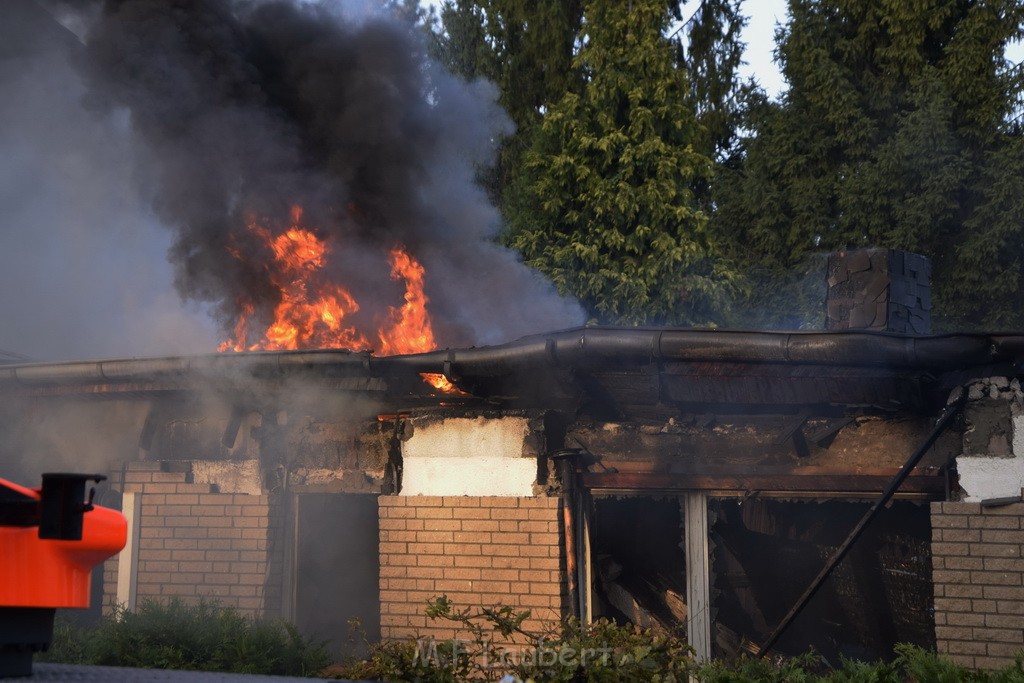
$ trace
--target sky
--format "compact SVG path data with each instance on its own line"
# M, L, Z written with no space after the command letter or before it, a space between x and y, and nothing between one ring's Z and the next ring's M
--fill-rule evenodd
M787 14L787 0L746 0L743 6L748 18L748 24L744 30L743 39L746 43L745 62L741 72L744 77L754 77L772 98L784 90L784 83L780 70L773 60L775 30L777 26L785 22ZM1007 48L1006 57L1014 63L1024 62L1024 43L1019 42Z
M744 78L754 77L770 96L774 97L782 91L784 83L779 68L772 60L775 46L774 39L776 27L785 22L787 0L748 0L744 5L748 17L748 23L743 32L743 39L746 44L745 63L740 72Z

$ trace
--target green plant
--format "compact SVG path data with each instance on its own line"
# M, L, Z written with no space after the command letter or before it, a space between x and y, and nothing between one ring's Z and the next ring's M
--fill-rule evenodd
M497 680L509 675L521 681L569 682L656 681L664 683L686 680L693 667L691 650L677 634L660 634L630 626L621 626L602 618L585 627L576 619L566 619L556 628L546 632L529 632L522 627L531 614L528 610L517 611L508 606L458 611L446 595L427 602L425 613L433 621L447 622L453 626L458 637L445 640L419 639L415 641L385 642L371 645L369 657L331 668L331 674L343 678L438 683L468 680Z
M843 658L841 668L828 676L828 681L836 683L900 683L904 680L901 676L897 666L886 662L877 662L871 663L853 660Z
M680 633L660 633L600 619L585 627L575 618L564 619L558 627L543 633L533 633L522 628L531 614L505 606L458 610L445 595L427 602L424 613L433 621L449 622L455 629L458 638L440 641L425 639L381 642L369 645L369 656L332 667L329 674L353 680L369 679L416 683L451 683L468 680L538 683L637 681L675 682L689 679L709 683L905 683L1024 683L1024 651L1011 666L995 672L972 671L923 648L906 644L897 645L893 662L866 662L843 659L835 669L813 651L795 657L757 658L746 657L730 662L716 660L698 666L693 660L692 652Z
M291 625L278 621L260 621L243 616L235 610L210 603L186 604L176 599L166 604L146 600L134 611L119 609L92 628L76 627L62 620L55 626L54 641L50 651L40 656L40 661L166 669L184 669L242 673L310 676L317 674L331 662L324 644L307 640Z
M40 661L49 661L70 664L87 664L86 639L83 635L83 628L59 616L55 619L52 644L47 651L36 655L36 659Z
M744 658L729 664L717 661L704 665L697 673L697 679L705 683L810 683L814 682L831 683L1024 683L1024 655L1019 655L1016 663L996 672L976 671L965 668L942 656L914 645L898 644L895 648L896 658L891 662L865 662L843 659L838 669L829 670L823 660L813 653L807 653L790 659L776 660Z
M698 120L686 71L679 68L677 46L665 36L676 17L664 0L592 0L585 3L575 67L587 76L580 92L569 91L549 106L525 156L516 187L510 189L517 203L509 206L510 225L504 241L522 254L525 262L550 278L560 293L576 297L589 315L602 322L627 325L648 324L705 325L718 322L740 274L718 256L720 248L707 230L708 217L702 196L711 181L714 164L708 131ZM715 135L725 134L717 124Z
M767 683L802 683L820 680L813 672L821 668L821 659L815 653L811 652L789 659L775 661L766 659L744 657L734 662L728 663L716 660L702 666L698 673L699 680L708 683L743 683L747 681L757 681Z

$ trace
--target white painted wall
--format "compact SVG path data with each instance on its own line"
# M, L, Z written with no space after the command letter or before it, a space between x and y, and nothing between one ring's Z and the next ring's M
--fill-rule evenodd
M533 496L537 464L526 444L529 433L528 419L519 417L482 418L458 418L413 420L413 436L402 444L403 470L401 495L490 496Z

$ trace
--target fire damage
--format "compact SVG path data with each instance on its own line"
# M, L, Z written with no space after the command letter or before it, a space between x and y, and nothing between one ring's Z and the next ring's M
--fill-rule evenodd
M828 660L837 663L839 656L868 660L887 657L894 643L908 642L932 649L935 645L932 610L930 524L928 507L916 501L898 501L888 508L865 533L819 594L808 605L803 616L777 644L782 651L798 651L809 642ZM717 612L716 636L719 647L727 653L763 642L814 578L864 512L865 503L829 500L800 502L750 499L717 502L711 533Z
M97 471L110 477L97 496L123 509L134 527L126 550L96 581L106 606L153 597L217 598L254 613L283 616L338 643L348 618L361 618L370 639L411 629L421 609L409 585L469 589L435 568L411 579L413 544L390 534L441 534L454 548L468 529L385 528L378 499L495 497L518 501L558 498L557 521L525 519L523 525L557 525L557 547L532 549L557 560L558 616L610 617L658 630L682 630L701 657L815 649L827 656L885 656L899 640L930 646L935 641L928 504L958 496L964 456L975 458L968 481L994 471L988 457L1014 461L1024 337L988 334L929 336L930 266L921 256L886 250L851 250L828 259L825 332L771 332L702 329L585 327L523 337L524 332L579 323L580 311L493 242L496 215L473 180L506 123L489 94L420 68L413 39L393 23L324 21L316 9L272 3L234 14L216 3L195 5L185 24L160 3L122 3L124 11L102 11L85 48L61 30L60 49L85 62L85 88L104 107L125 107L157 173L156 213L175 232L171 255L182 296L211 303L226 334L216 355L38 364L0 356L0 454L13 470L4 476L33 481L42 469ZM531 592L535 564L524 548L522 571L470 557L465 568L484 582L492 571L516 571L522 592ZM962 417L946 406L952 391L974 382ZM322 73L304 50L318 44L331 68ZM542 533L495 519L498 533ZM358 93L332 86L358 82ZM424 519L455 518L449 509Z
M763 643L866 510L864 502L827 500L795 501L752 497L744 499L719 499L712 502L710 512L711 617L714 654L726 657L758 653L757 644ZM930 523L927 506L917 501L900 501L890 506L858 543L824 589L808 605L803 616L777 645L781 651L800 652L810 646L829 661L838 662L840 656L870 660L889 656L893 643L908 642L935 648L931 579ZM594 613L662 632L684 630L687 618L685 563L681 504L674 496L602 496L593 499L592 558L594 577Z
M965 457L1012 458L1019 389L1014 369L1024 356L1024 338L1011 335L912 335L880 331L772 332L587 327L524 338L504 345L388 356L346 351L247 352L176 358L0 366L5 457L27 463L66 452L68 465L110 472L109 501L123 491L163 491L156 483L133 487L134 476L198 491L266 502L260 601L243 602L263 614L281 614L321 634L334 634L353 615L386 637L393 621L384 586L385 529L377 517L377 496L498 496L560 498L558 554L564 586L559 611L589 620L604 616L660 631L684 632L703 657L815 649L827 658L888 656L897 641L936 646L930 502L957 498ZM138 600L148 571L143 543L134 561L118 566L139 573ZM442 375L458 392L444 391L423 377ZM336 606L336 619L324 619L324 603Z
M930 333L930 263L918 255L879 249L844 251L828 258L823 331L581 327L582 311L495 242L499 216L475 181L509 124L490 89L422 68L421 48L402 26L377 18L350 23L301 3L193 3L185 14L166 4L135 0L107 5L97 14L87 45L43 17L64 60L83 64L80 86L100 110L127 110L156 217L171 230L175 285L184 298L209 304L223 332L218 353L159 358L39 363L0 354L0 453L8 478L33 482L44 469L106 474L96 501L122 509L129 524L126 548L94 576L95 605L134 607L141 599L214 599L250 614L285 617L344 651L347 621L359 618L369 639L411 637L428 628L422 612L430 595L449 594L466 606L504 600L548 618L613 619L686 635L698 658L817 650L826 657L888 657L896 641L943 647L963 605L942 592L962 579L950 561L983 502L1019 500L1024 474L1023 335ZM944 530L946 508L962 499L980 506ZM18 6L39 20L41 8L23 1Z

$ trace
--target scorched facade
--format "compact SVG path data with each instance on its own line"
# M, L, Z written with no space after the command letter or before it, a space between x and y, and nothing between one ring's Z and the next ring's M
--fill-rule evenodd
M1 366L3 455L27 481L41 468L106 471L112 479L100 503L119 506L132 521L128 548L97 579L105 610L150 599L214 599L254 615L283 616L343 647L347 619L357 616L371 639L453 634L424 615L428 599L446 594L458 607L504 605L532 611L526 630L540 630L564 616L610 617L657 629L684 629L700 658L761 651L798 652L812 646L827 657L885 657L897 641L935 647L974 667L999 666L1024 646L1022 491L1024 484L1024 396L1019 383L1024 337L1013 335L927 335L927 279L920 261L891 252L837 255L829 269L831 330L820 332L748 332L727 330L582 328L525 338L505 345L383 357L342 351L221 354L201 357ZM907 474L861 534L849 534L901 473ZM792 614L828 559L844 556L810 599ZM422 373L443 374L459 391L447 394L422 381Z

